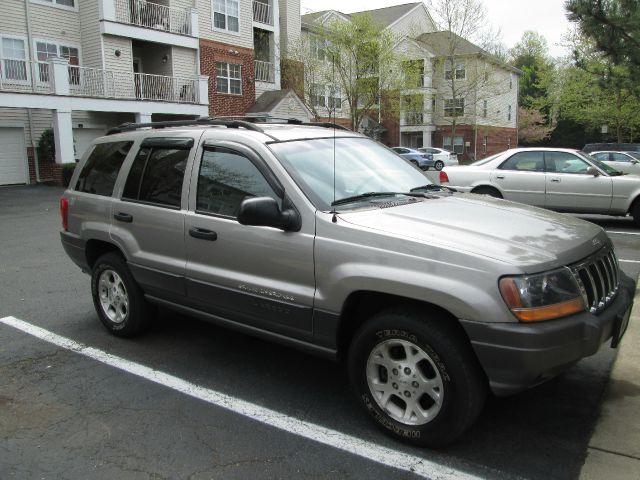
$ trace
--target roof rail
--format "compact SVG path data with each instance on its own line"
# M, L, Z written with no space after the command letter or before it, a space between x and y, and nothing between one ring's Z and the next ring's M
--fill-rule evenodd
M225 126L228 128L243 128L254 131L264 133L262 129L253 123L247 121L237 120L225 120L206 117L201 117L196 119L186 120L165 121L144 123L125 123L109 130L106 135L110 135L145 128L158 129L185 126Z
M142 123L124 123L109 130L106 135L110 135L145 128L157 129L186 126L225 126L228 128L243 128L261 133L265 133L263 129L256 125L261 123L268 124L304 125L345 130L349 130L345 127L338 124L327 122L304 122L295 118L285 118L273 117L266 115L246 116L201 117L194 119L165 121Z

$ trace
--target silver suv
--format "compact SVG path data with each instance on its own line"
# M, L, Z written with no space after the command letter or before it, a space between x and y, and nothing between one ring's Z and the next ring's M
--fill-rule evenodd
M138 333L154 319L152 306L164 307L346 363L358 401L379 427L399 439L430 447L443 446L457 438L476 420L489 390L498 395L512 394L545 381L609 342L614 348L624 333L631 307L634 282L621 272L610 240L600 227L575 218L484 196L457 193L430 183L421 172L388 149L359 134L325 125L274 124L227 120L124 125L97 140L77 168L61 202L63 247L74 262L91 276L91 291L99 319L114 335L129 336Z

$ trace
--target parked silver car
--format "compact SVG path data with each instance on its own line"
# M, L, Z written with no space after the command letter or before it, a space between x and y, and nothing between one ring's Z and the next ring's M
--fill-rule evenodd
M620 216L632 215L636 224L640 226L640 176L626 175L610 166L576 150L541 148L519 148L510 150L476 162L468 166L446 167L441 172L441 183L453 187L458 191L484 194L563 212L600 214Z
M91 293L99 321L116 336L133 336L156 320L152 304L335 360L344 360L358 402L379 428L398 439L425 446L443 446L460 436L478 417L489 389L500 396L515 393L547 380L607 343L616 348L627 327L636 284L620 270L612 243L602 228L573 217L477 195L459 194L430 183L423 174L388 149L361 134L320 125L263 124L207 119L195 121L127 124L96 140L79 164L61 200L62 244L69 257L90 276Z
M418 167L422 170L427 170L435 166L435 162L433 159L433 155L424 153L412 148L404 147L392 147L392 150L398 154L407 161L412 164Z
M433 155L433 159L435 163L434 168L439 171L446 166L459 165L457 154L444 149L433 147L422 147L417 149L418 151L429 154Z
M624 173L640 175L640 152L629 152L607 151L592 152L590 155L596 159L607 164Z

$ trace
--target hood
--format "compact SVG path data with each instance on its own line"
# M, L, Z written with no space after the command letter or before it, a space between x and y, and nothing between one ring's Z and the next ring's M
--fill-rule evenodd
M339 218L357 226L440 247L490 258L520 267L528 274L577 262L611 242L601 227L577 218L513 202L472 194L454 194L389 208L341 213Z

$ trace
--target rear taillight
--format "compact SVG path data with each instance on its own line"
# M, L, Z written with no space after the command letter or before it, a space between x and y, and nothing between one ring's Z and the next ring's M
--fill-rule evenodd
M68 211L69 203L68 198L64 197L63 196L60 200L60 212L62 224L62 227L64 231L68 231Z
M447 184L449 183L449 179L447 173L441 170L439 176L440 184Z

